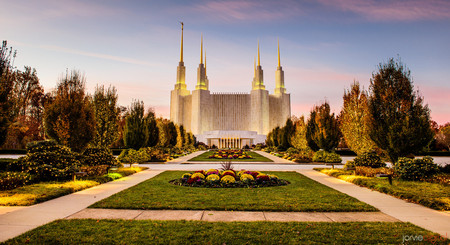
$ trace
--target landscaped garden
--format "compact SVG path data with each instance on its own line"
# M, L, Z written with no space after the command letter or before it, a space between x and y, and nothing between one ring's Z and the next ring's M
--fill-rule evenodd
M448 240L409 223L361 222L336 223L322 222L212 222L190 221L164 221L106 220L83 219L85 220L58 220L28 232L8 241L6 244L150 244L276 244L403 244L407 244L414 239L421 238L423 242L435 244L448 244Z
M273 161L257 153L252 151L238 150L211 150L204 153L189 160L190 161L202 161L217 162L221 162L226 160L230 160L234 162L273 162Z
M97 208L138 209L201 210L269 211L328 211L332 212L376 211L375 208L354 198L318 183L296 172L266 172L291 183L287 185L259 188L196 188L185 186L178 186L168 182L172 180L181 178L186 173L182 171L166 171L155 177L94 204L90 207Z

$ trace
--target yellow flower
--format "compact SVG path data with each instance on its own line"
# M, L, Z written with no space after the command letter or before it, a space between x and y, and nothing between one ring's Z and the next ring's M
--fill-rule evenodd
M191 178L195 178L198 177L202 179L205 179L205 176L201 173L194 173L191 177Z
M215 174L213 174L209 175L206 179L208 181L216 181L220 180L220 177L219 176Z
M219 180L224 183L235 183L235 181L236 181L234 177L230 175L227 175L221 178L223 179Z

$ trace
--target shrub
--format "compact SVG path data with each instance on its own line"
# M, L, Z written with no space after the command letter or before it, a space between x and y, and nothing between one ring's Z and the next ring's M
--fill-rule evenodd
M342 161L342 159L339 154L335 153L330 153L326 152L325 157L325 162L328 163L341 163Z
M33 142L27 146L27 155L18 159L18 161L11 163L8 168L12 171L16 171L30 174L36 176L36 180L42 181L70 179L72 175L77 169L80 164L79 158L80 158L79 154L73 152L67 147L59 145L53 141L40 141L38 142Z
M0 173L0 190L9 190L26 185L32 181L32 177L31 175L27 173L15 172L2 172L4 173Z
M5 158L1 158L0 161L0 171L6 171L9 164L17 160L15 159Z
M315 152L312 158L313 162L325 162L326 152L322 150L318 150L320 151Z
M78 169L81 170L79 171L86 172L88 176L100 176L106 174L107 174L108 168L111 166L107 165L97 165L95 166L82 166Z
M117 164L117 161L110 150L106 148L88 148L83 152L82 165L91 166L105 165L109 166L113 166Z
M375 152L367 152L357 156L354 160L355 167L356 166L362 166L376 168L384 167L387 165L381 159Z
M402 179L407 180L413 180L415 181L422 180L433 177L439 170L437 165L433 162L433 158L427 156L427 157L412 159L402 157L395 163L394 168L396 175Z
M291 147L287 149L286 153L290 154L291 155L297 154L301 151L293 147Z
M348 160L344 166L344 170L348 170L350 168L352 169L356 167L354 163L354 161L349 160L349 162Z
M394 172L394 170L390 168L380 167L382 168L376 168L360 166L357 166L355 172L356 175L364 176L369 177L374 177L378 174L393 174Z
M300 151L299 149L297 154L293 154L292 157L293 161L299 163L307 163L312 162L312 158L314 154L314 153L312 150L308 149L301 149Z

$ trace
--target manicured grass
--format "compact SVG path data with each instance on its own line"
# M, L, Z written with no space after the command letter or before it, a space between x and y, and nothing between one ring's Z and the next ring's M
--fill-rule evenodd
M252 157L254 158L250 159L232 159L232 162L273 162L273 161L257 153L252 151L248 151L248 154ZM210 155L214 154L214 151L208 151L200 155L189 160L187 161L200 161L219 162L223 162L229 160L227 159L219 159L209 158Z
M181 177L184 171L166 171L153 178L98 202L90 206L96 208L141 209L219 210L264 211L331 211L376 211L375 208L354 198L318 183L296 172L264 172L273 174L292 183L286 186L255 188L208 188L177 186L169 183L169 181Z
M30 231L4 243L7 244L400 244L406 239L411 240L411 235L420 238L425 242L435 241L435 244L447 244L448 240L443 238L436 234L420 228L409 223L358 222L344 223L332 223L318 222L314 223L298 222L233 222L229 223L219 222L184 221L152 221L120 220L100 220L87 219L83 220L59 220Z
M450 211L450 186L448 185L424 182L408 181L404 181L396 179L393 180L393 185L389 184L387 179L383 179L374 177L365 177L352 175L353 171L346 171L341 169L317 168L316 170L331 176L362 186L406 200L412 202L416 203L438 210Z
M6 191L0 191L0 206L27 206L42 202L62 196L98 185L112 180L115 176L109 177L98 177L93 180L82 180L59 182L45 182L29 185ZM135 167L137 168L119 168L116 172L123 176L130 175L147 168Z

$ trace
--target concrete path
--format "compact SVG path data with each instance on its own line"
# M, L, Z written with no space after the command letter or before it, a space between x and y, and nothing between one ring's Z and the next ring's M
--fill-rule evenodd
M189 160L190 159L202 154L207 151L197 151L182 157L177 158L166 162L168 164L177 164L185 162Z
M298 164L294 162L289 160L278 157L275 156L269 153L262 151L254 151L257 153L267 158L268 158L274 162L272 163L279 164Z
M68 217L65 219L115 219L138 220L191 220L215 222L228 222L241 221L245 222L258 221L300 222L398 222L398 220L381 212L287 212L235 211L217 211L195 210L135 210L113 209L88 209L83 210Z
M439 234L444 237L449 238L450 234L450 214L446 212L437 211L423 206L405 201L364 187L360 187L351 183L335 178L313 170L301 170L296 172L298 172L320 183L356 198L361 201L373 206L382 212L399 220L405 222L410 222L418 226Z
M156 171L146 170L126 177L81 191L28 207L21 207L13 208L7 207L0 212L0 242L1 242L19 235L25 232L58 219L63 219L86 208L96 202L153 177L163 171Z

